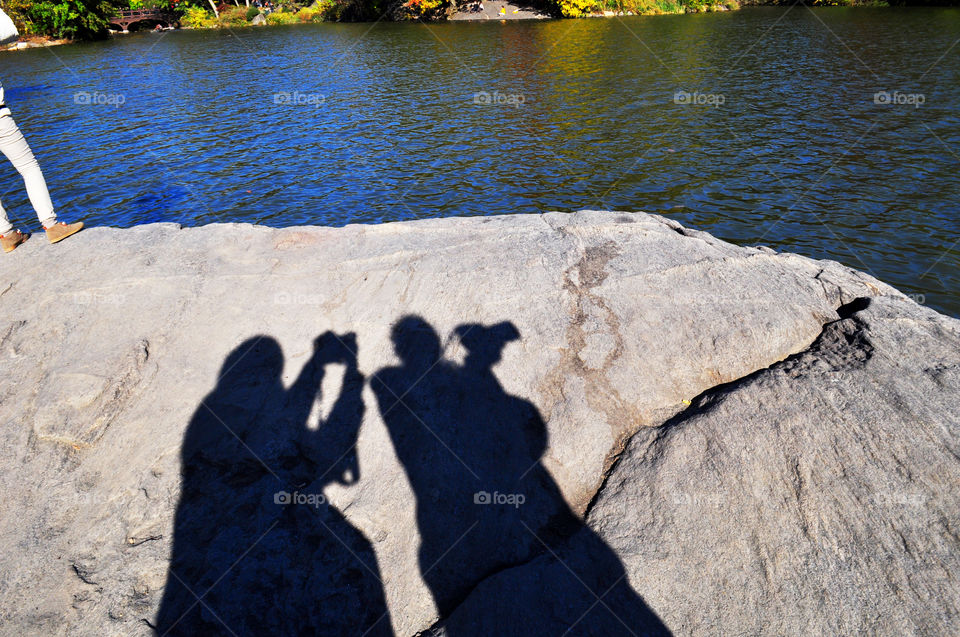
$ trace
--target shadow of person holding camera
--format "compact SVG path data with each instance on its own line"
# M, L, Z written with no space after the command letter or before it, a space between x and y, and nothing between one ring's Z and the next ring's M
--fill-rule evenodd
M313 355L289 389L282 384L283 356L279 343L267 336L251 337L225 359L216 387L199 405L188 426L182 448L181 496L175 519L172 555L165 589L155 626L159 635L392 635L392 631L375 554L369 541L325 497L322 489L330 483L352 484L360 478L354 448L364 410L361 394L364 380L357 367L355 335L327 332L316 339ZM311 430L306 423L318 395L327 364L345 365L342 388L326 420Z
M453 331L468 353L461 366L445 359L438 333L421 317L406 316L393 326L392 339L401 365L381 370L369 380L397 453L415 493L417 522L420 535L419 566L439 611L441 623L436 629L449 637L461 635L665 635L670 633L629 584L624 567L615 552L569 508L557 484L541 461L548 442L546 424L532 402L507 393L493 371L508 343L521 339L519 331L510 321L494 325L464 324Z

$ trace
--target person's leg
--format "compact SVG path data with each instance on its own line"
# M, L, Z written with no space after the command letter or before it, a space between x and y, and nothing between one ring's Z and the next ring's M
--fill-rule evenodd
M5 235L9 233L13 230L13 226L9 220L5 210L3 208L1 203L0 205L0 236Z
M0 150L14 166L18 171L24 180L28 196L40 222L45 227L53 226L56 222L56 214L40 167L22 134L13 119L8 108L0 109ZM4 213L0 221L1 226L10 225Z
M0 202L0 236L9 234L14 228L11 222L10 223L7 213ZM0 109L0 126L1 128L4 122L4 114L8 113L7 109Z

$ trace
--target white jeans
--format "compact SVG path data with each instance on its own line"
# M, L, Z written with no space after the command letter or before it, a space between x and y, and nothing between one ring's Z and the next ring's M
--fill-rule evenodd
M41 169L22 134L14 121L8 108L1 108L0 113L0 150L14 166L23 178L28 196L38 218L45 227L53 225L56 221L54 209ZM13 229L5 211L0 204L0 234L5 234Z

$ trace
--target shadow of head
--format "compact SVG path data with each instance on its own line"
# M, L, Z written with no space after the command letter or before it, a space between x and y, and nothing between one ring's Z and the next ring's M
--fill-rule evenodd
M313 362L319 365L330 363L337 363L356 366L358 346L356 334L352 332L340 334L328 330L316 338L314 342L315 352Z
M520 339L520 333L513 323L505 321L491 326L486 326L474 323L461 325L455 328L455 332L461 342L468 352L466 359L466 365L488 367L493 365L501 359L503 349L509 342Z
M256 336L246 340L229 353L222 365L215 388L206 396L196 411L187 430L182 451L185 461L200 456L211 462L241 462L251 456L251 448L266 446L253 452L255 457L272 450L275 429L281 426L281 418L271 418L266 422L262 415L276 408L283 395L282 377L284 358L281 347L275 339L265 336Z
M218 389L233 389L238 396L242 396L246 389L280 382L284 363L282 350L278 342L271 337L257 336L248 339L235 348L226 358L218 376Z
M434 328L421 317L413 315L409 315L402 318L394 324L391 333L391 338L397 355L406 367L414 369L426 369L433 365L441 357L442 351L440 338Z

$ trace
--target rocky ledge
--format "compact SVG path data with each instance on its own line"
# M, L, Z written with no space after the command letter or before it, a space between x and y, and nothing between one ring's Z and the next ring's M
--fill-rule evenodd
M0 435L7 459L0 466L0 634L339 635L952 634L960 627L960 322L922 307L880 281L835 263L729 244L665 218L643 214L586 211L573 214L430 220L373 226L270 228L235 223L185 229L169 223L126 229L92 228L54 247L36 238L0 260Z

